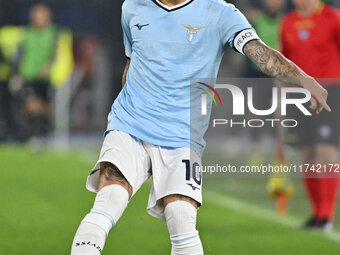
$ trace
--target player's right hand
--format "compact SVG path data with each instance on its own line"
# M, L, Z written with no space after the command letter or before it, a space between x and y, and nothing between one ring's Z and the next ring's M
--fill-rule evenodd
M317 114L322 113L320 112L324 109L329 112L331 112L331 109L327 103L327 100L328 94L327 90L322 87L315 79L311 78L310 79L306 79L303 83L303 87L308 90L311 94L311 98L310 103L311 101L310 109L315 110Z

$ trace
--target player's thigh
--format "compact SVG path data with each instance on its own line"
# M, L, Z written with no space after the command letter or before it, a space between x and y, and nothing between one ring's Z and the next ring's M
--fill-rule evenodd
M124 132L115 130L108 133L105 137L102 148L100 153L100 157L87 180L87 189L94 192L97 192L106 185L117 184L122 186L129 191L130 196L133 196L141 186L150 176L150 159L145 150L140 140L139 140Z
M148 212L154 216L163 219L164 208L170 203L179 200L187 201L197 208L202 204L202 188L201 159L196 153L188 148L168 148L157 146L147 146L147 150L150 156L152 163L152 176L153 180L148 207Z
M100 162L100 174L99 185L98 189L100 190L104 187L110 185L116 184L121 186L128 191L129 195L130 199L131 198L133 189L130 183L129 182L118 168L113 164L109 162Z

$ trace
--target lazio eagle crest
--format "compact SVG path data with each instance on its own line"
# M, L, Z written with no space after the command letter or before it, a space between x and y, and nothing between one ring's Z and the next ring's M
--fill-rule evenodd
M191 25L183 24L181 25L185 27L189 30L187 32L187 36L186 36L188 41L191 42L195 40L197 36L197 31L206 27L202 26L196 26L192 27Z

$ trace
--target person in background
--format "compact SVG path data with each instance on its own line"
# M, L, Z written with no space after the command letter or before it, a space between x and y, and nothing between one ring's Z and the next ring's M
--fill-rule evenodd
M27 114L27 128L28 136L33 144L42 144L42 137L47 133L49 125L49 119L50 83L50 74L53 61L56 51L58 31L56 26L52 22L52 13L50 7L44 3L37 3L30 8L30 25L25 29L22 47L22 54L20 64L20 74L23 81L25 94L25 110Z
M333 172L332 164L340 164L339 153L340 123L339 119L340 113L339 101L340 91L340 11L318 0L293 0L295 9L284 17L281 29L281 35L282 53L294 62L308 74L319 79L320 83L326 88L329 94L329 102L332 109L332 113L322 113L317 116L310 117L299 114L292 109L288 114L295 119L299 120L299 125L295 128L288 130L286 141L300 149L301 163L305 166L305 185L313 207L313 215L303 227L328 231L332 230L337 200L339 181L334 175L325 175L325 170L328 174ZM322 168L322 176L317 175L313 169L319 164Z
M280 23L282 18L286 0L262 0L262 5L263 7L261 11L249 11L249 18L251 23L263 41L269 46L275 49L279 49L279 31ZM261 78L268 77L256 67L257 66L249 62L248 68L246 73L246 77L256 77Z
M22 30L21 28L11 24L9 24L0 28L0 141L7 141L12 138L15 134L16 125L15 125L13 105L14 98L11 92L10 85L10 81L12 76L16 73L17 69L17 64L19 52L19 46L21 42L22 38Z

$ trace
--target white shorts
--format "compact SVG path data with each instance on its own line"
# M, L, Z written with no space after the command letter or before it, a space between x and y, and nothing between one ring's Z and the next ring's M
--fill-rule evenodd
M137 192L144 182L152 176L152 187L149 196L149 200L147 210L150 215L164 220L164 210L161 199L169 195L177 194L186 196L192 198L202 205L202 176L200 171L201 167L201 159L194 151L189 148L170 148L158 146L151 144L134 137L127 133L115 130L107 134L104 140L99 159L92 172L88 178L86 186L89 191L98 192L98 188L100 173L99 168L100 162L109 162L115 165L121 172L133 188L133 195Z

